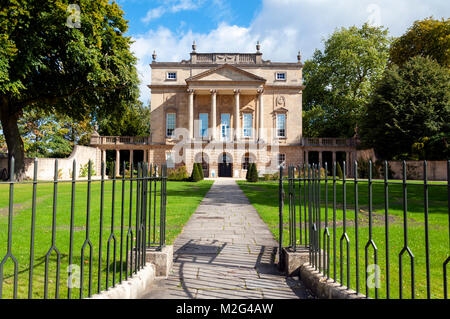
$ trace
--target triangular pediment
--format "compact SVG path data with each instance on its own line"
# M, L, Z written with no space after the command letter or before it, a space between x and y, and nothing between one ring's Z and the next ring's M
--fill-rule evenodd
M219 82L232 81L255 82L266 82L265 79L236 67L228 64L226 64L204 72L189 78L185 82Z

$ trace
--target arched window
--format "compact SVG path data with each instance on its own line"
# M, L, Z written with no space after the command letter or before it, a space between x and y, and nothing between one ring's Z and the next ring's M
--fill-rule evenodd
M256 163L254 155L249 153L246 153L243 158L242 165L242 169L244 170L248 170L250 162L251 163Z

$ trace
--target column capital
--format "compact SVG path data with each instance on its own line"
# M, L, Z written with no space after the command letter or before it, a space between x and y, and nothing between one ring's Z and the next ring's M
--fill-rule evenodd
M187 89L187 93L192 94L196 93L195 92L195 90L193 89Z
M214 95L217 94L217 90L216 89L212 89L211 88L210 93Z
M236 95L240 94L241 90L239 89L234 89L233 91L235 95Z
M261 89L257 89L257 93L260 94L260 95L264 93L264 88L259 88Z

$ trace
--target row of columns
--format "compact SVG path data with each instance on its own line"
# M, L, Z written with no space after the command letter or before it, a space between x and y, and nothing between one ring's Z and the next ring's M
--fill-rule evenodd
M234 125L235 133L234 138L237 142L241 139L240 116L240 89L234 89L235 105ZM211 137L213 141L217 139L217 89L210 89L211 97L211 110L212 124ZM194 139L194 98L195 90L189 88L188 92L189 98L188 108L189 124L189 136L191 140ZM259 116L258 121L259 127L258 136L258 140L263 140L264 128L264 118L263 89L260 89L256 92L258 93L259 109Z
M119 176L120 174L120 166L121 168L120 159L120 150L116 148L115 153L116 151L115 170L115 176ZM131 168L131 163L133 163L134 159L134 150L130 148L129 160L130 170ZM149 150L143 150L144 152L144 157L143 162L147 163L150 157ZM106 163L106 150L101 150L101 158L103 163Z
M336 162L336 154L337 152L341 152L346 153L346 166L347 164L346 171L347 171L349 175L353 175L353 167L352 163L351 154L354 152L344 151L311 151L305 150L305 162L309 164L309 152L318 152L319 156L319 163L323 164L323 152L332 152L332 163Z

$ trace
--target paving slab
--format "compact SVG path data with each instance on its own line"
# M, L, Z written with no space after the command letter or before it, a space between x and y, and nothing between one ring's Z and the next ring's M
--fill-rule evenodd
M142 298L149 299L260 299L266 298L275 299L300 299L313 298L309 292L300 281L285 276L277 270L277 244L270 231L233 179L217 179L174 243L174 262L172 271L167 279L157 279Z

